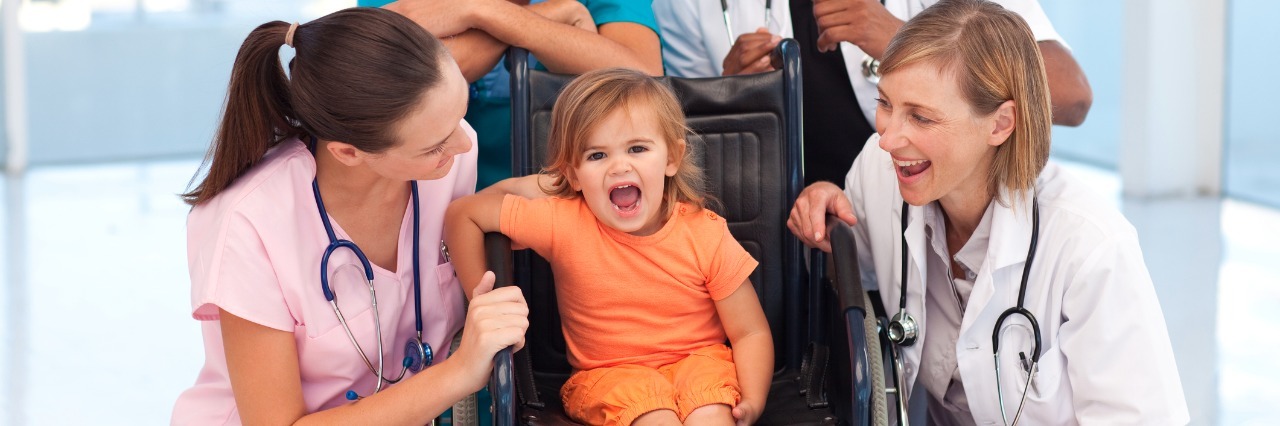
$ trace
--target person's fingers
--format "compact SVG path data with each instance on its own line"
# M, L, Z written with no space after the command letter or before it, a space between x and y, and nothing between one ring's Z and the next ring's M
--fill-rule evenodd
M801 214L798 206L793 206L789 214L787 221L787 227L792 233L798 237L804 237L801 226Z
M769 56L765 56L740 70L742 74L748 74L765 72L773 70L773 67Z
M762 59L767 60L769 54L781 39L780 37L759 29L755 32L742 34L737 39L722 63L725 75L734 75L749 72L759 72L759 63Z
M512 318L527 318L528 314L528 305L520 301L502 301L500 302L478 303L473 303L470 308L470 314L473 322L480 323L495 320L504 320L509 317Z
M479 331L484 345L495 352L504 347L517 345L523 340L529 324L527 317L510 315L506 316L487 318L468 325L468 327L473 327Z
M837 196L832 198L832 202L829 211L850 226L856 225L856 218L852 211L852 207L848 199L843 196Z
M486 293L473 297L471 304L483 306L505 302L511 302L524 304L525 300L522 292L519 287L513 286L508 286L491 290Z
M495 274L491 271L486 271L482 276L478 285L474 289L471 298L472 299L492 291L496 280Z
M833 29L822 30L816 42L817 46L820 52L828 52L836 50L838 47L839 40Z
M813 4L813 12L815 17L825 16L847 10L850 8L848 1L842 0L816 0Z
M813 233L815 241L819 243L826 243L825 239L827 206L829 203L829 194L824 192L816 195L820 197L814 200L815 208L809 209L806 213L810 228L809 231Z
M816 243L817 241L810 226L808 213L811 208L811 199L806 195L802 195L797 201L793 209L796 213L797 219L798 236L803 239L812 243Z

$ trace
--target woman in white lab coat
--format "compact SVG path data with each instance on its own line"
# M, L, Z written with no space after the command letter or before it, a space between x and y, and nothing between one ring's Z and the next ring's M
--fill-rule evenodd
M1164 320L1134 229L1121 215L1048 160L1050 141L1050 107L1042 61L1029 28L1020 17L986 1L944 1L909 21L892 40L881 66L876 130L848 174L843 192L832 183L818 182L801 193L787 225L808 245L828 249L823 216L829 212L854 226L864 287L879 290L886 310L898 320L890 328L895 337L908 337L913 324L916 336L895 342L905 361L906 385L917 383L926 390L931 424L1185 424L1188 414ZM1026 315L1008 315L995 333L1000 316L1019 305L1036 320L1041 341L1037 357L1033 324ZM998 337L999 359L993 358L993 334Z

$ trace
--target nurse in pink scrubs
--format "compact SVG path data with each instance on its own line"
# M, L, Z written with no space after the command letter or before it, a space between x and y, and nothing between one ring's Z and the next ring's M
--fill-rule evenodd
M174 424L293 424L301 421L338 424L423 425L486 382L497 350L522 343L528 323L526 301L515 286L492 290L492 273L487 275L468 306L441 244L443 216L449 201L472 192L476 177L475 133L464 120L468 87L450 53L421 27L398 14L377 8L346 9L302 25L274 21L254 29L241 47L234 64L225 110L207 162L207 174L184 198L194 206L188 218L188 256L191 279L193 316L201 321L207 358L194 386L179 396L172 418ZM434 354L434 362L415 373L403 367L407 342L419 337ZM367 267L348 246L334 249L321 269L326 248L339 239L352 241L368 261ZM286 77L277 54L285 44L297 51ZM446 360L450 343L465 322L465 331L456 352ZM341 319L321 286L325 279ZM374 307L366 274L371 274L376 303Z

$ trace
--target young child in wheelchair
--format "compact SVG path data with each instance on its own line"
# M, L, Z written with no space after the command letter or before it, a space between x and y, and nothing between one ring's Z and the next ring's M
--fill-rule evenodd
M549 261L556 278L556 292L572 375L560 391L567 415L588 425L700 424L754 424L764 407L773 368L772 336L749 276L758 264L729 233L726 221L708 208L702 172L692 159L684 136L689 132L680 106L669 87L634 70L610 69L588 72L568 84L555 103L549 137L548 165L540 175L505 181L474 195L457 200L450 206L444 232L463 286L475 286L483 272L483 232L501 231L518 247L529 247ZM540 188L523 198L517 188Z

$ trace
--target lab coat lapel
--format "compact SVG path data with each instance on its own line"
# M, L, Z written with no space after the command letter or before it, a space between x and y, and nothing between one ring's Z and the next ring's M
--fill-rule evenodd
M978 274L963 317L960 332L962 336L983 315L996 292L996 286L1001 286L1002 291L1012 295L1008 300L1007 307L1003 297L990 321L993 323L996 315L1016 303L1017 293L1021 277L1021 268L1025 261L1025 256L1030 243L1032 230L1032 191L1026 191L1018 202L1009 194L1004 192L1004 199L1008 205L1003 205L996 201L992 213L990 235L987 254L982 268ZM997 276L1004 278L999 284L994 281ZM1005 271L1008 267L1016 270Z
M910 260L908 265L911 276L907 279L908 287L908 311L917 317L918 322L923 330L925 308L924 303L925 280L923 279L927 273L927 264L926 255L928 248L928 242L925 235L925 207L909 206L909 220L905 235L908 243L908 253Z

